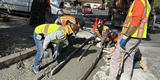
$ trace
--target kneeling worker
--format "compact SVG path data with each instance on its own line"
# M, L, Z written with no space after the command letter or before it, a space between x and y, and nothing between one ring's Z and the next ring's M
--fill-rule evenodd
M75 24L67 25L64 27L60 26L62 25L52 24L44 24L37 26L34 31L34 37L33 35L35 43L37 52L36 51L36 55L34 61L34 65L33 70L35 73L39 73L38 72L40 68L40 63L42 59L42 57L44 54L48 54L47 49L49 47L50 47L52 51L52 55L57 55L59 54L57 50L56 48L55 50L54 44L59 44L61 40L62 41L65 40L67 37L67 35L74 34L78 32L79 31L79 27L76 25ZM55 57L54 60L57 60Z

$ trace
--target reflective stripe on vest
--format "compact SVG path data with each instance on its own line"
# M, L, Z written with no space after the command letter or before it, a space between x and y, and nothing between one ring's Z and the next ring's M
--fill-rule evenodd
M46 24L45 28L44 29L44 36L47 36L48 34L48 30L49 24Z
M141 20L141 22L139 26L137 28L131 35L131 37L142 38L146 38L147 28L148 23L148 19L151 8L149 3L148 0L141 0L141 1L144 5L146 7L144 11L143 16ZM129 27L132 20L132 10L134 6L135 0L130 7L128 12L127 16L123 25L122 34L125 34L128 29L128 27Z

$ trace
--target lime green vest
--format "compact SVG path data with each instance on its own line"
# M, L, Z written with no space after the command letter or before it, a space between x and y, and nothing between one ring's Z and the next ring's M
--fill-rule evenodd
M35 29L35 33L38 34L44 34L46 36L52 33L52 32L56 32L54 31L58 30L62 31L65 35L65 37L61 39L64 40L65 40L67 36L67 34L65 30L62 26L55 24L44 24L37 26ZM61 41L59 40L52 40L54 41L50 41L56 44L57 44Z

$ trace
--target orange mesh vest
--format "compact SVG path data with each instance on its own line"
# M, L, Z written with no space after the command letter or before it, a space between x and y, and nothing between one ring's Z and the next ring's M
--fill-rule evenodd
M67 24L67 20L74 24L76 24L76 21L74 17L67 15L63 16L61 16L60 19L62 26L66 26Z

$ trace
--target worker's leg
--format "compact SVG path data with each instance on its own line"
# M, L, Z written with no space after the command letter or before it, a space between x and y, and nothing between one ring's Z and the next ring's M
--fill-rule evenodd
M43 42L43 40L38 40L37 38L37 34L34 33L34 37L33 35L36 46L36 51L37 49L36 55L34 61L34 69L35 71L39 71L40 64L43 54L42 46Z
M135 53L133 65L135 69L138 68L140 68L140 62L142 54L141 54L139 49L138 48L136 53Z
M136 39L130 38L130 41L129 39L125 47L127 51L128 52L132 51L132 52L128 54L130 54L126 60L125 59L124 65L124 69L123 67L124 72L122 73L121 78L124 78L121 80L125 79L126 80L131 80L133 68L133 62L135 54L135 51L137 47L141 41L140 39Z
M111 57L111 61L110 61L110 73L109 74L108 80L118 80L116 79L117 78L118 70L119 70L119 65L120 65L121 56L123 55L119 52L118 48L115 49L114 52L113 56ZM118 47L118 46L117 46Z

